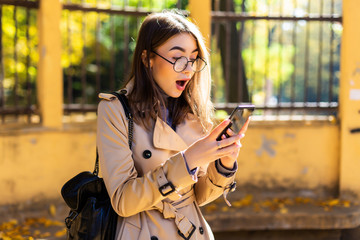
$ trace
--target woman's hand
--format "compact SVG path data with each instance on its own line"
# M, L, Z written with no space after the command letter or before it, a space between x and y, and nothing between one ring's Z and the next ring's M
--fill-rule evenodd
M221 158L220 160L222 165L225 167L229 169L233 169L235 161L237 160L240 151L241 145L240 140L236 143L240 146L236 150L229 155ZM250 121L250 116L247 121L246 121L239 134L238 134L240 137L240 139L244 137ZM234 136L235 134L230 128L227 130L227 134L230 136ZM221 138L224 139L226 138L224 134Z
M234 134L230 132L231 136L220 141L216 141L216 139L230 122L231 120L227 119L222 122L216 127L206 136L202 138L195 142L184 151L185 158L190 169L193 169L200 166L208 164L220 158L226 162L221 163L226 167L232 160L232 166L228 168L232 168L233 164L236 159L239 152L241 146L240 144L241 134Z

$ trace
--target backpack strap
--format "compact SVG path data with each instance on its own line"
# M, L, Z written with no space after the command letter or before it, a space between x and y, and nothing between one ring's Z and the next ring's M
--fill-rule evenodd
M133 134L133 118L128 100L124 93L118 92L112 92L111 94L115 95L121 103L124 109L126 117L128 121L128 142L130 150L131 150L132 146ZM94 169L93 174L97 176L99 172L99 159L98 150L96 147L96 158L95 165Z

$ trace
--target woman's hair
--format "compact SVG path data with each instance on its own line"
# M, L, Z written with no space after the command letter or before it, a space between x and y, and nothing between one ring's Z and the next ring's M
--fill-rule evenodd
M140 28L134 53L131 72L126 84L133 80L133 89L128 97L133 113L135 121L149 129L151 128L151 122L158 117L165 119L165 114L164 109L168 108L171 117L174 125L177 125L183 121L188 113L193 113L200 121L205 131L212 125L213 107L210 96L211 88L211 79L209 63L209 55L205 45L204 40L198 28L178 12L172 11L163 11L165 12L151 14L146 17ZM162 90L156 83L152 76L152 71L150 67L150 58L155 50L173 36L180 33L189 33L195 38L199 51L198 56L205 60L208 65L200 72L196 72L179 98L175 98L167 97ZM146 65L142 60L142 52L146 51Z

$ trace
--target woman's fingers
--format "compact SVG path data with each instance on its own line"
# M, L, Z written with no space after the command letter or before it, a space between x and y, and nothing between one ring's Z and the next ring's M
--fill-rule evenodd
M188 165L192 168L204 165L216 160L216 159L223 158L232 160L238 155L241 146L240 139L244 137L244 134L240 134L234 133L231 129L227 129L226 134L231 137L220 136L222 140L218 141L216 139L230 123L230 119L226 119L217 126L205 137L199 140L192 144L189 148L184 151ZM244 129L247 127L248 123L247 121Z
M209 136L213 139L216 139L221 133L228 125L230 122L230 120L228 119L226 119L223 121L217 126L213 129Z
M238 144L241 138L241 135L235 135L233 136L232 136L228 138L222 139L221 141L217 141L217 143L218 149L227 147L233 144L235 144L240 145Z
M217 157L220 158L227 156L229 156L235 153L237 154L240 147L241 147L241 143L239 146L237 143L234 143L225 147L219 148L217 151Z
M239 134L245 134L245 132L246 132L251 119L251 117L249 117L240 131Z

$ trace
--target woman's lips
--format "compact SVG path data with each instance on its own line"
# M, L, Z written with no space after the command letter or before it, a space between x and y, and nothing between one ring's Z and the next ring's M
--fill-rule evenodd
M177 80L176 82L176 86L178 90L183 91L185 89L186 85L186 83L190 80L188 79L183 79L181 80Z

